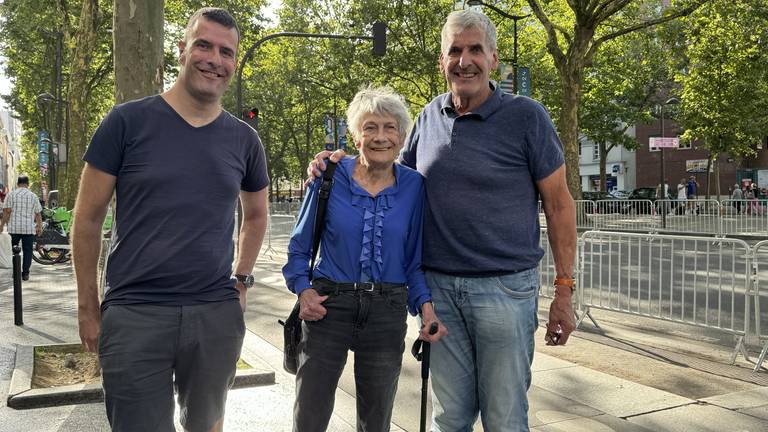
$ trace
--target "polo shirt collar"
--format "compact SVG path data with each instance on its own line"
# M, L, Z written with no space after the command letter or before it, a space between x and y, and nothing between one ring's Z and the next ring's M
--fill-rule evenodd
M474 115L480 117L480 119L484 120L498 109L501 105L503 94L499 86L494 82L490 80L489 85L493 92L475 111L470 112L464 115ZM444 115L448 115L452 117L458 117L458 113L454 109L450 92L443 95L440 104L440 110Z

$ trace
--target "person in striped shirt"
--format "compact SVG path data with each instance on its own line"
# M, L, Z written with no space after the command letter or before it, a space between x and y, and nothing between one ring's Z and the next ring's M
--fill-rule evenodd
M35 236L41 234L41 212L42 208L39 199L29 188L29 178L24 175L18 177L17 188L7 195L3 204L3 215L0 224L0 233L7 226L12 239L12 245L17 246L21 241L23 254L22 275L22 280L28 280L30 271Z

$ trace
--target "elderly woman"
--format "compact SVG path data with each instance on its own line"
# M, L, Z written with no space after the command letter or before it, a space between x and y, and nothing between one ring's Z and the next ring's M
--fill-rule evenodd
M336 168L316 267L312 273L314 280L308 280L314 218L320 179L314 181L309 189L289 244L288 261L283 270L288 288L299 296L303 329L296 380L296 398L294 412L294 432L326 431L333 409L335 391L350 349L354 352L358 431L388 431L403 356L407 313L421 314L423 324L420 338L434 343L448 331L441 325L434 336L423 331L437 321L421 268L423 192L422 177L415 171L395 163L411 122L402 97L387 88L368 88L357 93L347 111L350 132L360 155L341 160Z

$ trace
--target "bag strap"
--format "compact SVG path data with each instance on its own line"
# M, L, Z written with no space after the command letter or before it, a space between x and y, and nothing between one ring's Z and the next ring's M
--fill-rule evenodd
M333 184L333 177L337 164L326 158L326 169L323 173L322 179L319 190L317 207L315 217L312 246L312 253L309 271L309 279L312 280L312 274L316 258L319 248L322 233L325 227L325 217L327 210L327 206L330 194Z

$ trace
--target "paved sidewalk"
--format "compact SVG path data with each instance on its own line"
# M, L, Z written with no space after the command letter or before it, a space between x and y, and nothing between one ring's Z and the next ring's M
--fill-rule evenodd
M667 391L621 378L545 354L540 348L535 356L533 385L530 391L530 425L534 431L600 432L605 431L768 431L768 388L752 385L745 390L699 399L687 398L675 393L675 386L697 385L693 382L670 383ZM21 410L9 409L5 404L17 344L35 344L73 342L78 340L76 317L76 294L70 267L66 265L42 266L34 264L31 280L24 284L24 327L13 326L13 295L9 285L0 284L0 431L70 432L108 431L102 404L94 404ZM283 372L281 367L282 355L274 341L281 338L280 334L258 335L249 331L244 346L245 351L276 371L276 385L230 391L225 426L226 431L258 431L275 432L290 431L295 378ZM265 257L260 260L256 273L260 285L254 289L265 297L284 292L278 263ZM340 389L337 393L335 413L329 431L355 431L354 396ZM249 295L249 309L245 317L249 323L260 318L260 297ZM636 354L627 354L639 364L646 359ZM412 428L406 429L393 425L392 431L417 430ZM418 406L418 396L408 403ZM596 357L605 351L594 351ZM5 272L0 280L7 280Z

